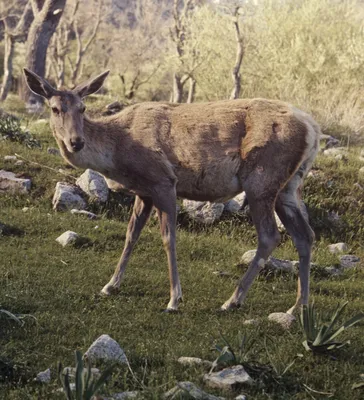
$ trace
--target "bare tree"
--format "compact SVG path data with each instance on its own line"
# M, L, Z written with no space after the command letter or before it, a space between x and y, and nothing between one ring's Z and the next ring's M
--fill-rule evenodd
M236 7L234 11L233 18L233 22L235 30L235 34L237 46L235 63L232 72L232 77L234 84L234 86L229 99L235 99L239 98L241 87L241 75L240 71L242 62L244 55L244 39L240 29L239 23L239 19L240 7Z
M26 60L26 67L39 75L39 76L44 77L45 73L47 51L51 38L55 31L65 8L66 0L30 0L34 16L34 20L30 28L28 36L25 60ZM23 100L29 103L42 103L42 99L30 92L30 91L25 84L23 84L21 96Z
M1 18L4 25L4 72L2 86L0 90L0 101L4 101L6 99L10 89L12 81L13 61L15 46L15 42L20 42L25 40L27 32L33 20L33 13L30 1L28 1L21 15L14 15L12 12L12 8L19 5L16 1L5 12L5 16ZM14 19L18 19L16 23L14 23Z

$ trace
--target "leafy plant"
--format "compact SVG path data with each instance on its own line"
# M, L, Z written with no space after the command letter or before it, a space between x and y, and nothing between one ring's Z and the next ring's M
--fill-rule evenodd
M218 357L213 361L210 373L218 366L241 365L248 364L248 362L252 353L253 346L255 342L255 338L250 338L246 335L244 335L239 331L236 342L236 349L234 350L233 346L229 343L227 339L220 333L221 338L224 344L223 346L215 344L213 349L219 352Z
M92 374L90 361L87 359L84 361L80 352L76 350L75 355L76 362L75 381L75 392L73 393L69 375L69 370L64 375L62 364L58 363L58 376L64 390L67 400L92 400L96 398L94 397L105 383L115 368L116 364L109 365L97 380L93 373Z
M35 139L31 133L23 130L20 124L20 120L14 117L10 116L5 116L0 118L0 140L9 140L14 142L18 142L25 145L30 148L40 148L41 146L39 140Z
M302 328L306 339L303 341L303 345L307 351L320 352L325 352L340 348L351 342L348 340L344 342L339 342L335 340L343 331L356 324L360 321L364 319L364 313L360 313L345 322L335 327L348 302L343 303L345 304L338 305L332 316L324 318L321 314L316 313L314 304L302 307L300 322Z

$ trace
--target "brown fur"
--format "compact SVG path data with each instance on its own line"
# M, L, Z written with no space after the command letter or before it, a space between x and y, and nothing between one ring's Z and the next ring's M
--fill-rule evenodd
M95 91L102 85L107 73L85 83L71 92L52 91L48 83L29 71L25 71L30 86L35 92L48 98L52 109L56 111L51 118L52 129L64 158L76 167L93 169L102 173L113 189L129 191L137 196L129 226L123 253L113 277L102 291L107 294L118 288L132 250L150 214L152 206L157 207L163 241L167 252L171 287L171 299L167 309L176 309L182 296L176 262L175 240L176 196L194 200L219 201L226 200L245 190L248 198L259 241L257 254L233 295L224 305L224 310L241 304L255 276L279 241L279 235L272 211L276 206L300 254L300 274L301 283L296 304L290 311L301 302L307 305L309 263L313 234L308 224L307 218L300 206L299 192L303 180L311 166L318 150L320 129L310 116L288 104L279 101L260 99L243 99L194 104L142 103L127 108L118 114L93 121L82 115L82 97Z

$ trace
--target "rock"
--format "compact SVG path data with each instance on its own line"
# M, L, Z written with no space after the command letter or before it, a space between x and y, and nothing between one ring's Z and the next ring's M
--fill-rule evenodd
M76 233L72 231L66 231L55 240L62 245L64 247L76 244L79 238L79 235Z
M328 156L335 157L333 156L340 155L346 155L347 153L347 148L343 147L337 147L333 148L330 148L323 151L323 155Z
M16 161L17 159L17 157L16 156L8 155L6 156L4 156L4 161Z
M258 250L249 250L244 253L240 261L241 263L245 265L249 265L253 260L256 254L256 251Z
M222 203L198 202L184 199L183 202L183 206L191 218L199 222L209 225L220 219L224 209L224 204Z
M22 210L24 212L28 212L29 208L30 207L23 207Z
M84 209L87 205L85 201L81 196L79 191L77 187L70 185L66 183L58 182L56 185L55 193L52 202L54 210L60 211L64 211L72 209Z
M43 383L49 383L51 380L51 371L48 367L48 369L37 374L35 381Z
M282 326L285 330L288 330L291 326L293 322L294 322L296 318L291 314L281 312L277 312L275 313L271 313L268 317L269 320L277 323Z
M342 274L342 270L334 267L332 266L328 267L325 267L325 269L326 273L332 276L338 276Z
M82 215L88 217L88 218L93 220L98 218L99 217L95 214L91 212L85 210L71 209L71 213L73 214Z
M239 396L235 397L235 400L247 400L247 397L244 395L237 395Z
M242 192L224 204L224 211L230 213L236 213L240 211L246 203L247 199L246 198L246 193Z
M212 365L212 363L210 361L206 360L202 360L201 358L193 357L180 357L178 360L179 363L186 366L191 366L202 365L207 367L211 367Z
M137 391L127 391L125 392L117 393L112 395L112 397L107 400L122 400L137 399L139 395L139 392Z
M118 343L107 334L103 334L95 341L92 344L86 352L84 356L88 358L92 362L99 360L106 362L117 362L121 364L127 363L127 359L125 354L123 350Z
M14 173L4 170L0 170L0 193L24 194L29 193L31 186L31 180L29 179L17 178Z
M294 273L297 269L298 265L298 261L282 260L270 256L266 262L264 268L264 270L280 271ZM249 250L243 254L241 259L241 263L245 265L249 265L253 260L256 254L256 250Z
M40 125L43 124L47 124L48 126L48 120L44 119L39 119L35 121L34 120L34 124Z
M61 154L59 149L53 147L49 147L48 149L47 147L47 153L53 155L58 156L62 155Z
M333 254L342 253L348 250L348 246L346 243L340 242L338 243L328 245L328 248L329 252Z
M88 169L77 179L76 183L81 189L91 197L98 201L102 203L107 201L109 196L109 189L106 182L104 177L100 174L90 169Z
M251 385L254 381L245 370L242 365L235 365L237 366L229 367L217 372L206 374L204 376L204 380L208 386L215 388L232 390L241 385L246 384Z
M250 320L245 320L243 323L243 325L248 325L246 326L253 325L259 325L260 321L257 319L248 319Z
M343 255L339 257L340 259L340 266L343 268L351 268L358 267L360 262L360 258L354 255Z
M164 395L164 399L173 400L187 399L204 400L224 400L224 398L211 395L198 388L194 383L187 381L183 382L179 382L175 387L170 390Z
M14 165L17 166L19 166L24 165L24 161L22 160L17 160Z

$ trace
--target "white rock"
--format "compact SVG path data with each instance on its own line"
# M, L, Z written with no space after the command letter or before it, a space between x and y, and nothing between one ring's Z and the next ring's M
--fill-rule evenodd
M260 321L257 319L248 319L250 320L245 320L243 323L243 325L248 325L246 326L253 325L259 325Z
M222 203L199 202L185 199L183 202L183 206L191 218L199 222L203 223L207 225L211 224L220 219L224 209L224 204Z
M248 250L250 251L246 251L243 255L240 262L245 265L249 265L253 260L256 254L257 250Z
M88 217L88 218L93 220L98 218L99 217L95 214L91 212L85 210L71 209L71 213L73 214L82 215Z
M73 209L84 209L87 205L85 201L81 196L77 187L70 185L66 183L58 182L56 185L55 193L53 197L52 203L53 205L53 209L59 211L63 211Z
M224 211L231 213L235 213L239 212L242 208L246 200L246 193L244 192L242 192L227 202L226 201Z
M245 370L243 366L237 365L238 366L229 367L217 372L206 374L204 376L204 380L208 386L215 388L226 389L233 389L237 386L242 384L246 384L251 385L254 381Z
M51 380L51 370L49 369L46 370L41 372L37 374L36 378L34 379L38 382L45 383L49 383Z
M31 187L31 180L29 179L17 178L14 173L4 170L0 170L0 193L6 193L6 192L14 194L25 194L29 192Z
M298 261L282 260L278 259L274 257L270 256L266 262L264 268L266 270L289 272L293 273L296 271L298 266ZM243 254L241 259L241 263L245 265L249 265L253 260L256 254L256 250L249 250Z
M23 212L27 212L29 209L29 207L23 207L22 210Z
M331 156L333 157L337 155L346 155L347 151L347 148L343 147L333 147L335 148L331 148L324 150L323 155L327 156Z
M212 363L210 361L206 360L202 360L201 358L193 357L180 357L178 360L179 363L186 366L192 366L201 365L209 367L211 367Z
M90 169L88 169L77 179L76 183L81 189L91 197L100 202L107 202L109 195L109 189L104 177L100 174Z
M173 400L177 400L185 398L188 396L189 399L202 400L224 400L224 398L211 395L198 388L194 383L187 381L184 382L179 382L175 387L170 390L164 395L164 399Z
M88 358L92 362L97 360L101 360L107 362L117 362L123 364L127 362L126 356L123 350L118 343L107 334L103 334L95 341L92 344L86 352L84 356Z
M342 253L348 250L348 246L346 243L340 242L338 243L328 245L328 248L329 252L333 254Z
M75 244L79 238L79 235L76 233L72 231L66 231L55 240L59 243L64 247Z
M17 160L14 165L16 166L20 166L24 164L24 161L22 160Z
M4 161L16 161L17 159L18 158L14 155L15 156L11 155L6 155L8 156L4 156Z
M339 257L340 259L340 266L343 268L351 268L358 267L360 264L360 258L354 255L343 255Z
M269 320L277 323L282 326L285 330L288 330L291 326L293 322L294 322L296 318L291 314L281 312L277 312L275 313L271 313L268 317Z
M244 395L239 395L234 399L237 400L247 400L247 397Z
M117 393L112 395L112 397L107 400L122 400L137 399L139 395L139 392L135 391L127 391L125 392Z

